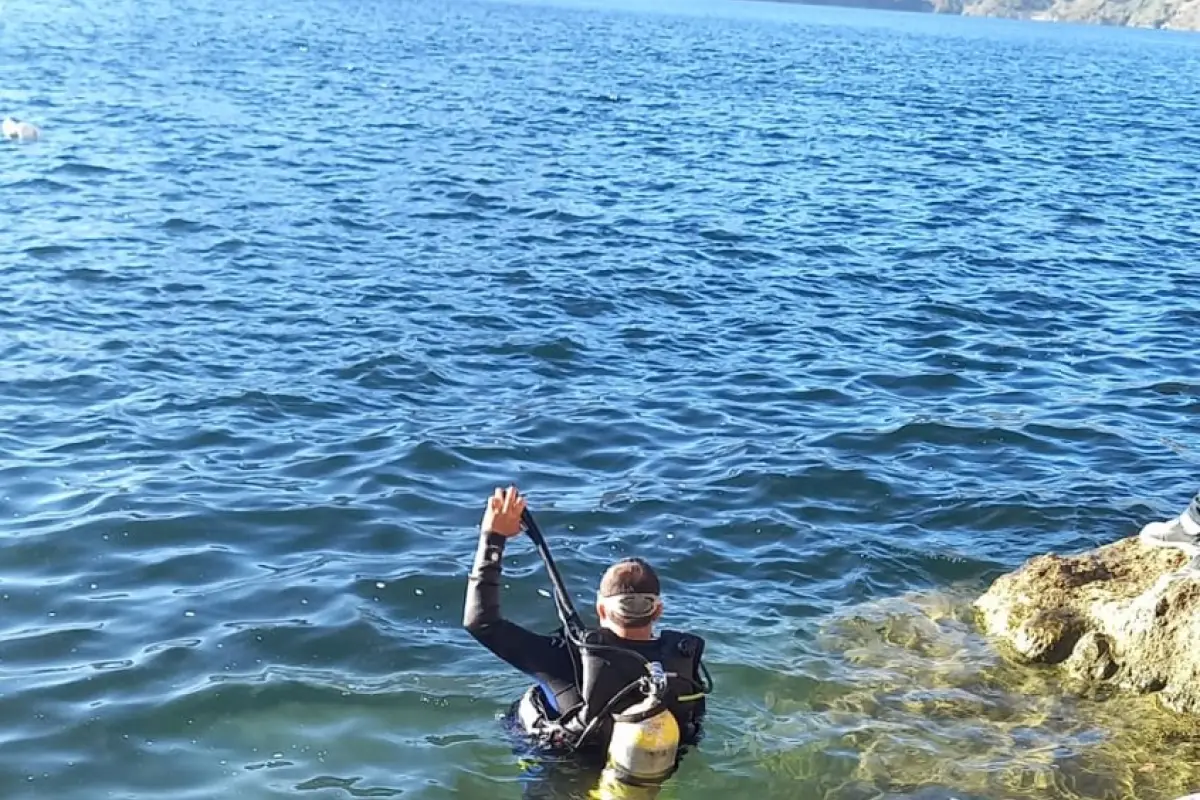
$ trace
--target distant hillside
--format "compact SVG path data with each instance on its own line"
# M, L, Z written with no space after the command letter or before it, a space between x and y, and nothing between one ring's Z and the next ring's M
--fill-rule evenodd
M791 0L814 5L833 5L895 10L1039 20L1044 21L1060 21L1182 30L1200 30L1200 0Z

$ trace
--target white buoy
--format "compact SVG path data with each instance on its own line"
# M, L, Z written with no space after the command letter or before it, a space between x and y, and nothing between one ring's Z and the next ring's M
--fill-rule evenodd
M11 117L6 117L0 125L0 134L7 139L17 141L30 141L37 140L40 135L39 129L33 124L15 119Z

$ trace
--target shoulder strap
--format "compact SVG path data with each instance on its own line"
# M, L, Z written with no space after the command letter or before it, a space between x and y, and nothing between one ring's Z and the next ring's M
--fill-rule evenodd
M692 663L697 673L698 673L706 642L702 637L693 634L671 630L662 630L659 636L663 646L664 658L676 657L688 660Z

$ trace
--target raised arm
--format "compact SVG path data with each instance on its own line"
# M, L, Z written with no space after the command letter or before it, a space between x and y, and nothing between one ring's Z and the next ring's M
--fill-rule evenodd
M498 489L489 499L481 526L479 539L468 581L463 620L464 627L481 644L510 665L544 684L554 693L575 680L575 669L571 652L562 637L538 634L502 617L500 601L500 588L503 552L507 540L519 534L525 501L514 487L504 492Z

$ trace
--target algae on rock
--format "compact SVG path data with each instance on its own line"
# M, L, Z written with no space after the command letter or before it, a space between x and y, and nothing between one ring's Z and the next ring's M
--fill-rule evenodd
M949 591L891 597L842 609L826 620L806 648L806 674L816 684L802 694L765 703L762 717L744 720L746 760L737 767L769 773L768 786L780 786L779 795L834 800L894 800L920 798L1004 798L1010 800L1173 800L1200 786L1200 733L1191 719L1157 707L1152 695L1132 695L1124 702L1104 702L1079 679L1059 668L1032 667L1005 656L978 627L974 604L982 587L966 586ZM1106 675L1116 663L1106 645L1084 631L1076 640L1081 675ZM1100 695L1112 684L1102 680Z
M1156 693L1167 707L1177 712L1200 713L1200 574L1193 578L1179 573L1187 558L1179 550L1151 547L1131 537L1075 556L1051 554L1035 557L1014 572L999 578L975 604L986 632L1004 641L1027 663L1064 664L1070 678L1094 688L1106 684L1140 693Z

